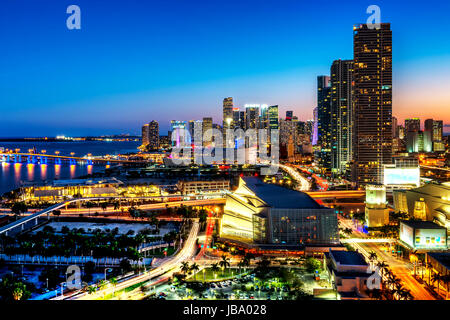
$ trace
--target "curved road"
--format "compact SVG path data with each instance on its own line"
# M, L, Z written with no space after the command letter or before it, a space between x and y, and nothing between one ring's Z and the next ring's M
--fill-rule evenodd
M92 300L103 296L112 293L113 290L118 291L142 282L150 280L164 275L164 279L155 279L155 282L161 282L169 277L173 273L178 271L181 263L186 260L192 259L196 251L196 244L199 228L199 221L194 220L192 228L187 240L186 240L182 249L174 256L166 259L162 259L160 265L148 272L131 278L118 283L114 288L108 287L102 290L98 290L96 293L91 295L85 292L72 295L61 298L61 296L54 300Z

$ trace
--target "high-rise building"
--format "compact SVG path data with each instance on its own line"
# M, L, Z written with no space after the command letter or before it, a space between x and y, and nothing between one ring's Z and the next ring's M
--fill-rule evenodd
M246 130L247 129L246 124L246 111L240 111L239 114L239 127L244 130Z
M224 130L228 129L233 128L233 99L232 97L228 97L223 100L223 128Z
M329 76L320 76L316 79L318 80L317 93L317 108L318 131L318 142L319 148L316 152L316 160L319 166L327 171L331 169L331 98L331 82Z
M205 139L205 134L207 131L208 130L213 129L213 119L210 117L204 117L203 120L202 124L203 140L203 146L207 146L211 145L212 139Z
M270 106L268 109L268 121L269 129L274 130L280 129L279 128L278 120L279 121L278 105L274 105L276 106Z
M148 149L155 150L159 148L159 125L157 121L154 120L149 123L144 125L142 128L142 148Z
M445 145L443 141L443 122L444 121L440 120L427 119L426 121L425 119L425 130L423 131L427 132L432 145L432 150L435 152L441 152L445 151Z
M285 120L287 121L291 121L293 118L293 111L286 111L286 116Z
M354 27L354 70L353 77L354 85L353 92L354 114L354 145L353 149L355 170L355 177L357 185L363 185L383 182L383 165L392 163L392 33L389 23L381 23L379 28L371 28L364 24Z
M334 173L343 174L346 170L347 165L352 159L352 148L353 117L352 86L353 60L337 60L333 62L331 69L331 83L332 87L331 94L331 160L332 170Z
M149 123L148 140L148 145L151 150L156 150L158 149L160 144L159 139L159 125L157 121L153 120Z
M395 117L393 117L392 120L392 130L393 138L398 138L398 119Z
M259 129L268 129L268 105L264 104L263 103L260 107L259 127Z
M171 121L171 136L172 146L179 147L183 146L184 145L189 145L191 142L188 125L186 121L172 120Z
M142 146L145 147L149 144L149 124L144 124L144 126L142 128Z
M240 128L241 123L240 122L240 112L239 108L233 108L233 129Z
M246 106L245 104L246 116L246 129L257 129L258 127L259 113L259 105L247 104Z
M405 126L406 132L416 132L420 131L420 119L418 118L412 118L408 119L405 119Z
M318 107L315 107L313 111L313 119L314 117L313 123L312 140L312 145L315 146L318 144Z
M405 139L406 151L409 153L415 153L423 151L424 141L424 135L420 128L421 128L420 123L420 119L416 118L405 119L405 128L406 132L405 135Z

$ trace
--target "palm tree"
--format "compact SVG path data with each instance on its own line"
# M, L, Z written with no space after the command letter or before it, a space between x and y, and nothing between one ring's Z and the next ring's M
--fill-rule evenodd
M13 295L13 299L17 301L17 300L21 300L21 299L23 295L23 290L20 288L15 288L12 294Z
M448 299L449 291L450 275L450 274L447 274L442 276L441 275L441 279L446 286L446 299Z
M388 266L384 261L380 261L377 263L377 267L378 267L382 274L382 276L384 276L386 271L387 271L387 266Z
M213 271L215 277L216 272L220 270L219 265L218 263L213 263L211 266L211 270Z
M92 294L96 292L97 288L93 285L92 285L88 287L88 294Z
M222 277L224 274L223 270L228 267L230 267L229 257L228 259L226 255L222 255L222 259L219 263L219 264L222 268Z
M434 282L437 282L437 292L439 295L439 289L440 289L439 287L441 278L441 274L439 272L437 273L433 273L431 280L432 286L433 284L433 290L434 288Z
M373 264L374 261L377 260L377 254L373 251L372 250L369 254L369 259L372 264Z
M198 264L194 262L194 263L191 265L190 270L194 272L194 280L196 280L196 275L197 273L195 272L199 270L199 266Z
M117 284L118 280L117 282L117 279L114 277L109 280L109 281L113 287L113 297L115 294L115 288Z
M190 270L189 262L184 261L184 262L181 263L181 272L186 276L191 269Z

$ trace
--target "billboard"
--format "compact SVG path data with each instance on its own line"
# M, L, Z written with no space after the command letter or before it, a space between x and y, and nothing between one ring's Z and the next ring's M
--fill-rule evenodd
M419 187L420 185L420 168L418 167L410 168L412 167L406 168L402 168L390 167L386 166L384 169L384 186L405 185L413 185Z
M408 226L403 223L400 223L400 240L407 244L411 247L414 247L414 230L412 227Z
M413 249L432 250L447 250L447 230L444 228L414 228L402 222L400 224L400 240L411 248Z
M445 229L416 229L414 242L415 244L414 248L421 249L447 249L447 235Z

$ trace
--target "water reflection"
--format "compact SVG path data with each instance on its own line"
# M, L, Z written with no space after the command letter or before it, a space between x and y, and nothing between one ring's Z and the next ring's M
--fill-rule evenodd
M14 178L16 182L19 182L21 179L21 170L22 164L20 163L14 163Z
M38 183L36 184L49 183L54 179L77 179L75 178L94 174L95 172L104 170L107 165L65 164L47 164L17 163L12 163L0 162L0 195L8 191L12 190L21 186L23 181Z
M55 178L58 178L59 180L61 173L61 166L60 164L56 164L54 165L55 173Z
M75 178L76 174L76 165L70 165L70 177L71 179Z
M30 163L28 164L27 165L28 180L30 181L33 181L34 180L35 166L34 164Z
M41 164L40 166L41 176L41 180L46 180L47 178L47 164Z

